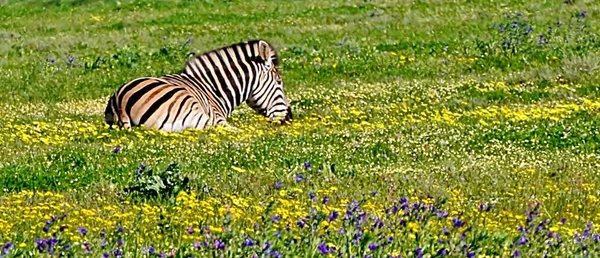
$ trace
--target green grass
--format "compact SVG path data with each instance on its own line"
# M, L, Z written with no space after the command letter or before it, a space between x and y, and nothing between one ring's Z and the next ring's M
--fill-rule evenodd
M117 1L47 0L43 1L0 1L0 128L0 187L3 191L0 200L0 241L16 243L12 254L36 254L35 238L52 237L41 230L49 216L71 213L70 231L61 236L57 251L81 253L79 249L66 250L65 244L79 245L77 227L86 226L95 256L116 249L133 254L152 244L164 252L178 247L180 256L197 241L204 241L203 234L185 234L186 227L222 226L227 216L217 208L245 201L251 207L261 207L271 200L299 201L293 205L273 204L291 214L282 220L294 227L301 216L292 212L330 205L343 209L345 201L361 200L382 212L406 196L411 203L433 202L436 207L464 220L468 227L464 241L458 232L448 237L454 244L439 245L440 229L451 222L410 215L404 219L419 226L418 231L387 216L391 232L374 230L357 245L340 234L293 230L274 240L269 219L278 211L248 212L246 222L232 222L232 231L213 234L227 243L227 256L269 253L258 247L249 251L240 246L253 222L266 226L249 236L263 244L271 240L273 250L302 257L317 255L319 242L333 243L344 255L386 255L395 253L412 258L417 247L434 256L442 249L505 257L518 250L524 255L557 257L596 251L591 235L580 243L571 239L576 230L581 235L587 222L598 223L598 160L600 152L599 46L600 7L587 0L566 4L561 1L399 1ZM179 72L188 56L240 41L259 38L270 41L281 55L284 86L295 114L293 125L278 127L270 125L242 105L229 120L243 132L224 132L215 129L165 135L138 128L131 131L107 130L102 113L109 95L124 83L135 78ZM207 211L179 199L128 197L119 193L135 182L135 172L141 162L158 172L173 162L178 164L182 175L189 178L189 192L214 206L216 215L204 217ZM546 230L565 235L549 248L544 234L517 232L517 226L528 226L523 210L539 209L536 219L548 219ZM127 225L126 235L111 235L110 248L100 249L99 231L113 232L116 225ZM377 239L376 232L395 235L395 242L369 252L368 245ZM101 221L91 222L76 210L91 209ZM161 212L137 213L144 204L157 208ZM480 204L494 204L489 214L477 211ZM511 246L523 234L529 239L528 245ZM520 13L515 34L509 32L515 13ZM216 256L214 248L200 248L197 253ZM125 216L118 217L105 207L115 206ZM326 194L332 204L318 204ZM126 246L115 245L117 237L125 240ZM42 197L26 196L31 191L42 193ZM317 202L308 198L311 191L317 193ZM317 208L327 217L332 210ZM307 215L318 226L321 219ZM281 190L273 187L278 181L283 183ZM305 177L299 182L294 181L300 173ZM284 241L297 238L293 245ZM43 193L63 194L45 197Z

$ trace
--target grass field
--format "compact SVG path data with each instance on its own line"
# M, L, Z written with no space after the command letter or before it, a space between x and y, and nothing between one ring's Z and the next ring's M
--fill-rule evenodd
M600 185L596 184L600 166L600 69L600 7L591 0L557 1L408 1L376 0L232 1L216 0L192 1L0 0L0 113L0 188L0 256L139 257L302 257L325 256L354 257L596 257L600 250L595 226L600 222ZM282 58L281 71L287 96L292 100L293 124L275 127L243 105L229 119L239 132L216 129L169 134L139 128L129 131L109 130L102 115L108 97L122 84L137 77L179 72L189 55L257 37L273 43Z

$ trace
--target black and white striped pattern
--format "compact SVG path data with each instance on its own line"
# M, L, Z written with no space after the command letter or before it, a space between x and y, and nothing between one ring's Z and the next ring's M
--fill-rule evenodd
M106 106L105 115L106 122L111 126L116 122L119 127L128 129L132 126L144 126L170 132L175 132L191 128L203 129L215 125L228 126L226 119L236 107L245 101L250 107L267 117L272 121L288 121L292 119L292 112L283 90L282 80L277 68L279 60L276 50L267 42L262 39L239 43L210 51L194 57L187 61L183 72L179 74L172 74L159 77L144 77L135 79L124 84L111 96Z

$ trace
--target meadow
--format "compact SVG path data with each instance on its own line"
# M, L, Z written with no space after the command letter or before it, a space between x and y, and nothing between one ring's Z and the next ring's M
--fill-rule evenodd
M600 54L600 7L591 0L549 1L311 0L295 1L182 0L176 1L0 0L0 189L0 257L323 257L597 257L600 252L598 226L600 215L599 157L600 151ZM109 96L122 84L134 78L180 72L187 57L240 41L260 38L271 42L279 51L285 90L295 115L292 124L275 127L243 104L229 119L240 132L217 128L170 133L138 128L129 131L108 129L102 113Z

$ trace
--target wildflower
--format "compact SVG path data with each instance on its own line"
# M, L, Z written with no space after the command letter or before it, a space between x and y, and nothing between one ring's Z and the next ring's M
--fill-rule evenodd
M447 250L443 248L439 250L437 254L440 256L446 256L447 254Z
M192 234L194 233L194 229L192 227L188 227L187 229L187 233Z
M312 192L309 192L309 198L312 200L314 200L316 196L314 192L310 191Z
M455 228L459 228L463 226L464 225L464 221L463 223L459 218L453 218L452 221Z
M297 181L295 182L299 182L302 181L304 177L302 176L304 175L301 174L297 175L295 180Z
M374 250L378 249L379 246L375 243L372 243L368 245L368 247L370 251L374 251Z
M466 253L466 256L470 258L475 257L475 252L474 251L470 251Z
M276 182L275 184L275 188L278 189L279 189L284 185L280 182Z
M329 197L325 196L323 198L323 204L325 204L329 203Z
M272 221L275 222L279 221L281 219L281 215L277 214L272 217Z
M519 257L520 256L520 252L517 250L516 249L513 253L513 257Z
M123 239L118 239L117 244L118 246L122 246L123 244Z
M333 212L332 210L330 217L329 216L329 221L334 221L337 217L338 219L339 213L339 212L335 210Z
M296 223L300 228L303 228L305 226L305 222L302 220L301 220Z
M80 227L78 230L79 233L83 236L85 236L87 234L87 230L83 227Z
M110 254L105 252L103 255L103 258L109 258L110 256Z
M112 152L115 153L120 153L121 151L121 147L117 146L118 147L113 148Z
M527 238L525 236L521 236L518 241L516 245L526 245L527 243Z
M417 256L417 257L421 257L423 256L422 249L421 247L417 247L415 251L415 252Z
M443 228L442 231L444 235L448 235L449 234L449 230L447 228Z
M100 238L104 238L105 237L105 233L106 232L102 231L99 233L100 237Z
M118 232L123 233L124 231L124 227L120 225L118 227Z
M318 249L321 254L325 255L329 253L329 249L326 244L322 242L318 245Z
M585 11L581 11L579 14L579 17L584 18L587 16L587 12L584 10Z
M217 249L224 249L225 247L225 243L224 243L218 239L215 239L214 246Z
M281 257L281 254L277 251L273 251L269 254L272 254L270 255L277 258Z
M243 245L244 247L248 247L254 245L254 241L252 239L248 238L245 241L244 239Z
M304 163L305 170L306 169L312 168L311 167L311 163L307 161Z

